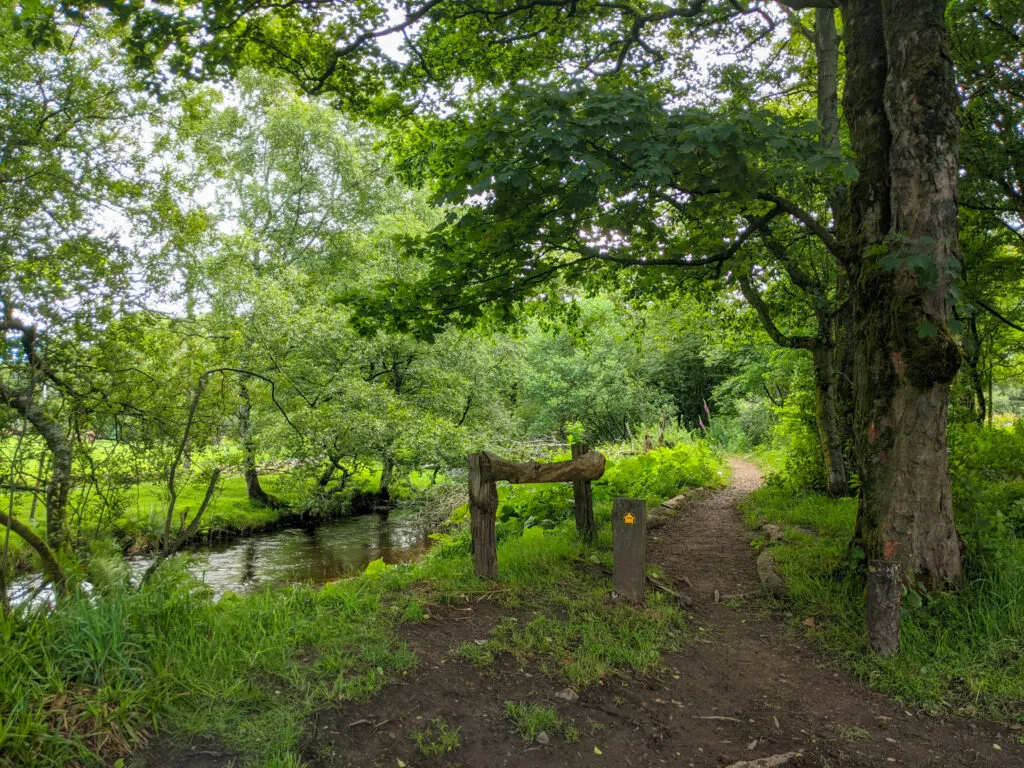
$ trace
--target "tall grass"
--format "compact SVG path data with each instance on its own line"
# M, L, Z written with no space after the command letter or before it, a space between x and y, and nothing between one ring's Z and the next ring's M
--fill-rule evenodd
M815 618L813 629L801 626L875 688L925 708L1024 721L1024 549L1012 539L1005 542L1005 556L982 567L971 567L972 577L956 592L905 596L901 626L901 653L888 659L870 653L865 638L864 583L852 577L846 555L856 516L855 499L834 500L811 494L797 494L775 489L763 489L754 493L742 506L745 520L753 526L767 521L787 527L784 542L773 549L778 569L787 584L789 601L796 619Z
M148 734L170 727L178 733L211 737L240 752L264 758L293 747L312 708L328 706L375 690L416 662L392 630L395 614L380 609L381 594L373 580L343 582L318 591L304 586L242 599L229 597L216 603L180 569L167 568L141 593L117 585L91 598L79 595L49 614L37 613L0 619L0 713L0 764L58 766L74 763L100 764L100 757L124 753Z

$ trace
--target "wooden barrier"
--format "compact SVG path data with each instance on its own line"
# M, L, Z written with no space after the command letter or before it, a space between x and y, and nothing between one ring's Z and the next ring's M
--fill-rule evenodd
M589 543L593 542L596 537L596 525L593 513L593 492L590 480L573 480L573 487L575 522L578 533ZM571 446L572 456L574 460L582 458L589 453L589 448L583 444L576 443Z
M595 530L590 482L602 477L605 467L605 457L598 452L586 451L577 456L574 450L574 458L569 461L548 463L528 462L516 463L487 452L472 454L468 459L469 476L468 482L474 569L478 577L492 580L497 578L496 514L498 506L497 481L502 480L515 483L573 482L577 530L586 538L592 538ZM577 493L577 483L582 484ZM586 482L585 492L582 486Z

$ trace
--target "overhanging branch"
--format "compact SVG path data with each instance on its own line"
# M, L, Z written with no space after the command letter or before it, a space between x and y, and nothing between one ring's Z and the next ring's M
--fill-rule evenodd
M771 339L780 346L788 348L812 350L820 343L817 338L810 336L788 336L781 332L771 316L770 310L759 293L753 285L748 276L738 276L737 281L744 297L755 310L763 326Z
M993 307L985 302L977 299L972 299L973 303L984 309L1003 323L1009 327L1021 332L1024 332L1024 327L1008 319Z

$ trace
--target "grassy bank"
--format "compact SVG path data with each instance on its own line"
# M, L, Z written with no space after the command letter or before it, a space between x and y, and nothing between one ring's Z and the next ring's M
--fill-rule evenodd
M486 597L503 605L509 614L484 644L459 647L455 655L479 665L491 665L503 653L575 685L591 684L618 670L650 671L658 667L662 653L687 641L685 615L660 593L650 595L647 608L638 610L606 601L609 580L580 565L611 564L610 491L595 492L600 534L593 546L579 541L571 521L572 507L548 496L550 489L517 489L501 528L498 583L483 583L473 575L467 530L442 538L422 562L393 567L373 566L365 574L317 589L299 586L242 598L229 595L215 604L178 563L163 570L142 592L130 590L115 568L92 598L74 597L51 614L28 614L0 619L0 742L0 764L45 766L98 765L132 751L147 734L166 734L175 739L208 738L239 754L239 765L295 766L300 738L314 712L369 694L414 669L418 661L398 636L402 623L427 621L433 605ZM620 474L621 488L637 490L676 475L686 452L705 449L682 446L646 462L644 475ZM722 459L704 453L691 480L720 484ZM517 505L544 513L525 517L514 513Z
M874 688L926 708L1024 722L1024 548L1010 537L1001 544L1001 556L982 563L972 560L966 582L956 594L905 595L901 631L902 653L892 659L871 654L866 644L863 584L850 577L847 550L855 521L856 501L852 499L832 500L821 496L768 488L757 491L741 506L745 520L753 528L767 521L787 528L784 541L773 549L779 572L786 581L795 624L822 644L829 653L841 659ZM802 622L813 617L813 628Z

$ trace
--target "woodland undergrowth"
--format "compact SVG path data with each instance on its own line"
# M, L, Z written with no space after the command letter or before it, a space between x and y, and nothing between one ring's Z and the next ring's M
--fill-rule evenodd
M504 655L580 687L622 670L649 672L659 667L661 653L685 643L688 635L684 612L657 593L641 611L607 602L608 582L594 566L611 566L611 497L621 493L646 494L672 486L672 495L690 487L724 482L723 457L695 440L641 456L621 458L606 481L595 486L595 511L600 533L593 545L581 541L574 529L571 497L551 486L502 492L498 583L481 582L473 573L464 508L453 515L454 526L419 563L395 566L373 563L363 575L322 586L293 586L241 597L228 593L215 602L207 589L188 574L184 557L166 564L143 590L132 587L123 568L111 567L90 593L76 593L51 610L20 608L0 620L0 765L104 765L135 754L154 738L183 742L206 739L238 757L238 765L286 766L299 764L297 749L308 720L316 711L369 695L414 670L419 661L398 636L401 623L430 621L431 606L482 598L499 602L510 612L484 645L458 650L456 655L485 665Z

